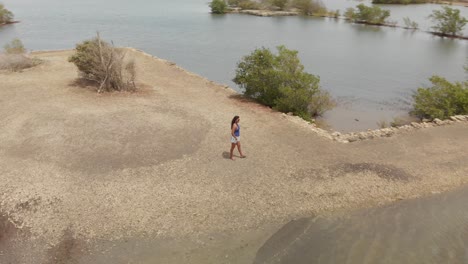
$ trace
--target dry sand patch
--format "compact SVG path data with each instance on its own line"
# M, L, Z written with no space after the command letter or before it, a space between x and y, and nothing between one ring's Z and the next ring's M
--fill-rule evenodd
M305 127L294 124L276 112L248 101L235 99L233 91L190 73L170 63L130 49L128 54L136 58L139 83L144 83L147 90L136 94L113 94L99 95L81 87L72 86L78 74L73 66L65 60L71 51L36 53L46 63L21 73L1 73L0 100L0 210L30 234L58 246L66 230L73 238L86 241L119 241L140 236L159 241L184 238L186 244L181 243L173 260L182 259L189 254L203 256L219 246L219 241L209 242L210 234L219 234L223 241L228 241L227 234L233 234L233 241L225 251L243 253L235 245L244 243L235 239L258 230L249 240L256 241L246 252L254 252L268 233L260 230L267 225L280 225L294 218L376 205L447 190L468 182L468 125L464 124L431 128L393 137L349 144L338 144L319 137ZM234 115L241 115L242 143L248 158L231 161L224 156L229 149L229 122Z

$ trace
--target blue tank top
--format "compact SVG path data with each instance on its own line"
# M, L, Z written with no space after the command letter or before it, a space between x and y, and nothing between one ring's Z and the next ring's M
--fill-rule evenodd
M235 137L236 136L240 136L240 126L241 125L237 124L237 128L234 132Z

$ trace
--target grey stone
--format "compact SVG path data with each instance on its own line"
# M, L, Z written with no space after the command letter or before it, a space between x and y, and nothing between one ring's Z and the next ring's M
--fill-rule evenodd
M341 135L341 133L339 132L335 132L331 134L332 136L336 137L340 137Z
M436 123L438 125L442 125L443 123L443 121L437 118L436 117L433 121L433 123Z

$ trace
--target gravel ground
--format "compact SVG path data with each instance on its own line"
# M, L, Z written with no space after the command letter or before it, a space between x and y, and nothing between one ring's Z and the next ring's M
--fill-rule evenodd
M420 130L385 138L347 144L336 143L320 137L306 127L295 124L275 111L240 98L230 89L184 70L169 62L129 49L127 54L136 59L140 91L136 93L97 94L89 88L76 83L77 71L67 60L72 51L39 52L34 55L44 61L40 66L17 73L0 72L0 211L11 225L28 234L29 241L40 241L52 248L61 245L64 235L84 241L121 241L139 236L161 241L182 238L196 241L200 236L210 240L212 234L249 234L269 224L282 224L294 218L385 204L398 200L428 195L449 190L468 182L468 125L463 123ZM235 114L241 116L242 145L247 159L228 160L230 121ZM2 254L2 235L0 235L0 258L14 259L20 253ZM254 240L267 239L259 235ZM177 263L177 257L167 261ZM33 249L28 256L36 254ZM20 262L29 262L23 257Z

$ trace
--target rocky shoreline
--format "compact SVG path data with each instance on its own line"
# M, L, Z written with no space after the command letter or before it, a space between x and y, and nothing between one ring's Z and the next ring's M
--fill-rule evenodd
M342 143L348 143L367 140L376 138L389 137L401 133L420 129L453 124L463 122L468 122L468 115L455 115L446 120L434 119L433 121L417 122L413 122L408 125L405 125L397 127L392 127L370 130L359 132L342 133L335 131L330 131L317 127L317 125L311 122L306 121L299 117L283 113L282 117L290 120L295 123L299 124L310 129L320 136L335 141Z

